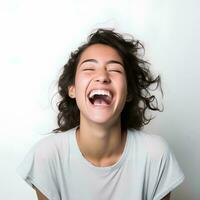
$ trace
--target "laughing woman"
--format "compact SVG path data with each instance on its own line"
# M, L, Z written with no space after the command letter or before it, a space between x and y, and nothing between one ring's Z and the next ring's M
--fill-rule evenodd
M72 53L58 81L58 89L61 99L58 104L58 128L52 131L52 134L42 139L33 146L17 170L23 179L35 189L39 200L145 200L169 200L171 191L183 182L184 176L173 153L164 139L157 135L144 133L141 128L151 120L147 115L148 111L160 111L155 96L151 94L150 86L155 85L160 89L160 76L154 78L149 68L149 64L139 56L139 51L144 48L139 41L124 36L112 30L106 29L99 29L88 37L88 41Z

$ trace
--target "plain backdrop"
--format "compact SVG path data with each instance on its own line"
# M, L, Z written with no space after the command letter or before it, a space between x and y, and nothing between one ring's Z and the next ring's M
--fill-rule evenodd
M86 40L87 35L96 28L113 28L121 33L129 33L142 42L146 48L146 57L151 63L155 74L161 74L164 94L163 102L165 109L163 113L157 113L154 121L145 128L146 132L160 134L166 139L173 150L180 165L186 176L184 183L173 192L172 199L179 200L198 200L200 196L200 175L199 171L200 155L199 117L200 109L199 105L200 99L199 89L200 83L200 54L199 50L200 40L200 16L199 11L200 3L196 0L170 0L166 1L158 0L103 0L99 1L85 0L54 0L7 0L0 3L0 124L0 199L9 200L36 200L36 194L16 173L17 167L33 144L44 137L46 133L57 127L55 99L51 100L56 92L56 82L64 64L66 63L70 53Z

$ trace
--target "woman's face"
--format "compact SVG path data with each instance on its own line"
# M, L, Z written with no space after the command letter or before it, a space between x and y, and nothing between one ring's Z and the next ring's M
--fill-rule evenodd
M123 108L125 104L127 95L127 84L125 71L123 66L123 62L117 51L113 48L109 46L101 44L94 44L85 49L81 55L77 68L75 79L75 84L69 87L69 94L71 93L76 98L76 102L78 107L80 111L80 122L85 120L90 123L94 123L103 125L108 126L112 126L116 123L120 123L120 115Z

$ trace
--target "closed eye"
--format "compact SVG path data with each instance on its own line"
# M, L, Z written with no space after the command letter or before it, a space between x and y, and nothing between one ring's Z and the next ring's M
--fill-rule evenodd
M84 71L94 71L94 68L86 68L84 69L82 70Z
M122 71L120 70L110 69L109 72L111 72L122 73Z
M107 68L108 71L111 72L119 73L123 73L124 70L122 66L118 64L114 63L110 63Z

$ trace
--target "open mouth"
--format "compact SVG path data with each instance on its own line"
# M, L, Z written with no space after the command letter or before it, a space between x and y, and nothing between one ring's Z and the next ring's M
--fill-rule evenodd
M93 90L89 93L88 97L91 104L97 106L106 105L106 106L111 104L113 97L112 93L110 91L106 90Z

